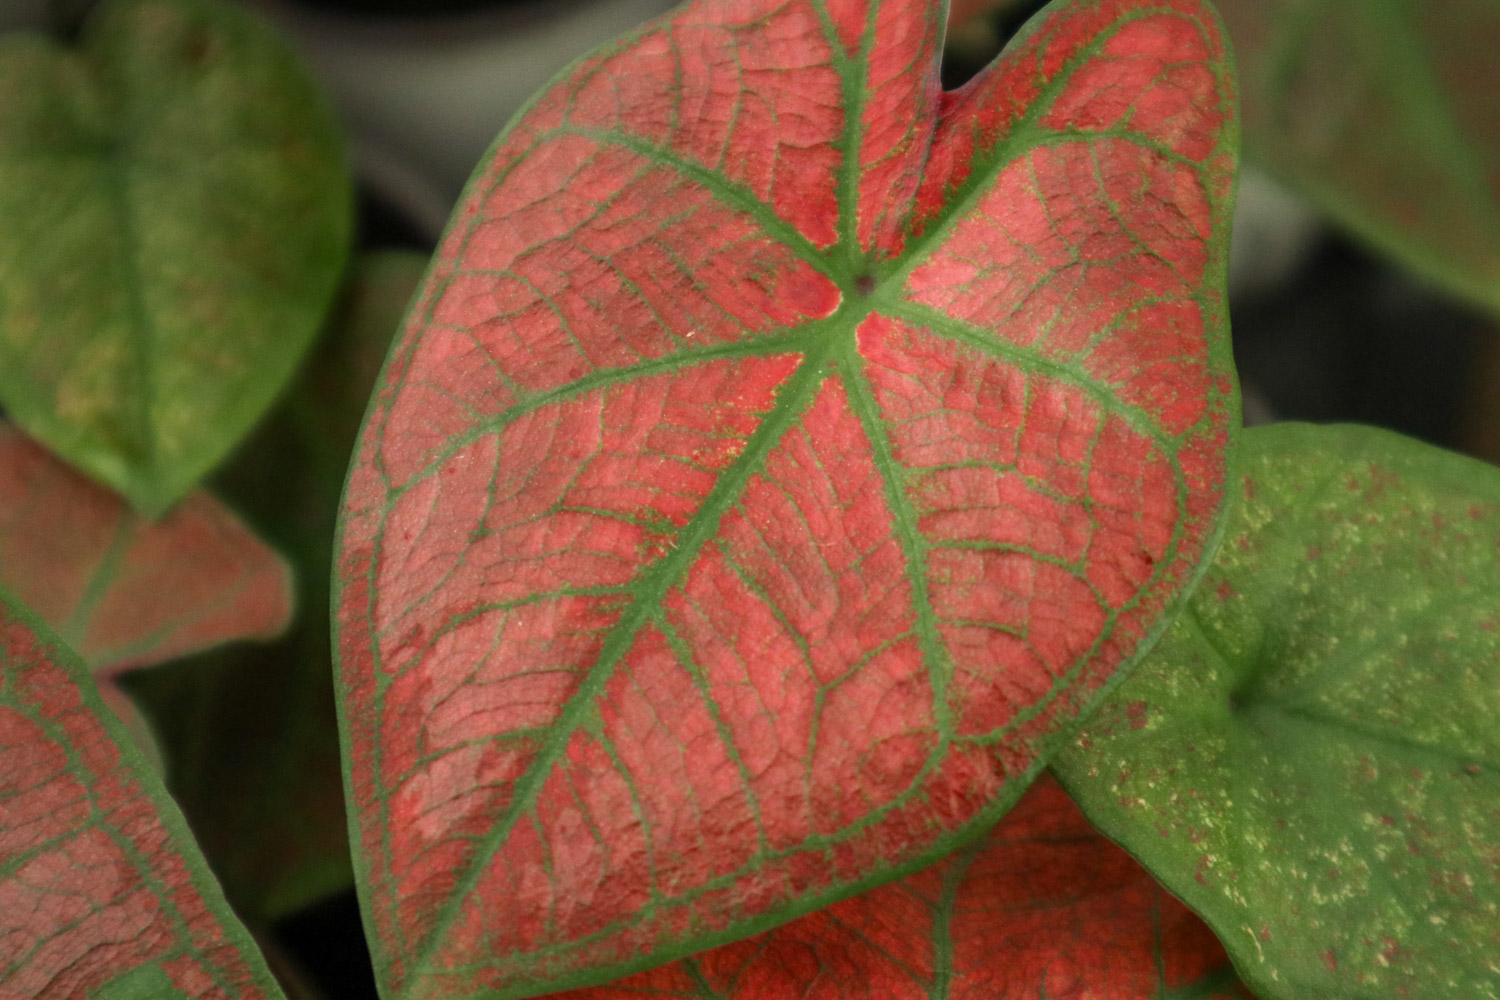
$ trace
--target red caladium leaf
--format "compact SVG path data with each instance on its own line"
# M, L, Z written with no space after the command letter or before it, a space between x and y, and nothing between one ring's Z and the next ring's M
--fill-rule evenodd
M167 660L238 638L270 638L284 629L292 615L292 573L283 559L259 540L233 513L206 493L196 491L159 522L144 521L114 494L71 470L12 426L0 423L0 580L79 652L94 671L109 672Z
M280 998L280 993L243 928L228 909L175 808L118 723L99 701L85 667L10 596L0 589L0 996L10 1000L143 1000Z
M1137 658L1180 599L1216 536L1227 445L1238 416L1221 291L1234 160L1233 97L1215 17L1197 0L1084 0L1054 5L998 63L959 93L940 92L936 66L942 4L869 0L703 0L649 25L573 69L513 125L474 180L385 371L346 491L337 595L345 736L366 911L387 996L517 996L602 980L757 931L909 870L966 840L1011 804L1120 666Z
M557 1000L636 1000L643 997L694 1000L924 1000L941 997L981 1000L1189 1000L1234 1000L1248 997L1215 935L1129 855L1095 831L1053 778L1044 774L986 839L930 868L799 919L777 930L608 985L568 993Z

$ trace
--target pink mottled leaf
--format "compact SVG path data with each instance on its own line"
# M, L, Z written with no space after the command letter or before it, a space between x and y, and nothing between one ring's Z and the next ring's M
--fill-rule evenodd
M122 729L99 700L85 666L10 596L0 589L0 996L8 1000L176 1000L280 1000L280 993L246 933L226 905L175 808Z

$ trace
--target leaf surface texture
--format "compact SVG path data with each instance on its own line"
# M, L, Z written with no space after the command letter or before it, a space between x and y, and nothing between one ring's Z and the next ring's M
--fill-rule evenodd
M938 89L940 4L745 0L690 4L580 63L511 126L473 181L384 372L346 491L338 574L343 716L363 899L387 996L522 996L606 979L757 931L912 869L975 836L1019 796L1047 756L1173 609L1214 540L1236 404L1221 294L1234 155L1234 105L1215 19L1198 1L1091 0L1054 5L1021 45L960 93Z
M1500 607L1500 469L1373 428L1284 425L1246 432L1242 454L1239 506L1210 574L1167 635L1054 766L1094 822L1134 854L1214 927L1250 986L1265 1000L1363 1000L1407 996L1451 1000L1500 997Z
M1124 852L1097 833L1051 777L1045 774L984 839L913 875L810 914L766 934L631 977L619 983L563 994L558 1000L637 1000L648 997L702 1000L1036 1000L1096 996L1116 1000L1247 1000L1222 947L1211 931Z
M9 595L0 590L0 996L28 1000L178 1000L280 1000L281 995L249 937L228 908L174 805L97 695L86 667Z

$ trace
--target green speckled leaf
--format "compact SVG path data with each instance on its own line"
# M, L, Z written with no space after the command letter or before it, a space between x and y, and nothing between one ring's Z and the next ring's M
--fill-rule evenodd
M59 49L45 39L18 34L0 42L0 401L20 425L81 470L125 495L138 510L154 517L175 502L242 437L288 379L326 313L346 256L351 217L349 180L332 115L284 42L238 8L213 0L110 0L99 7L76 52Z
M1239 504L1215 563L1184 615L1055 767L1092 820L1140 859L1216 929L1251 988L1265 1000L1479 1000L1500 997L1500 470L1373 428L1285 425L1248 432L1243 440Z

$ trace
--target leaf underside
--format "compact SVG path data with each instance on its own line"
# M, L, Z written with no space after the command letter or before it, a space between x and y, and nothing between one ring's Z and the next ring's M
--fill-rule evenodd
M1492 310L1500 312L1500 89L1494 82L1495 52L1500 49L1500 6L1486 0L1218 0L1234 43L1243 88L1246 154L1304 193L1337 220L1429 279Z
M95 693L87 669L9 596L0 590L0 996L41 1000L167 1000L175 991L194 1000L279 1000L281 995L250 940L224 902L174 806Z
M113 672L168 660L236 639L272 637L286 627L292 612L291 569L229 510L206 493L194 493L163 520L152 524L133 514L120 499L68 468L11 426L0 421L0 581L65 639L95 672Z
M331 303L347 252L351 217L350 183L333 116L285 41L238 6L215 0L106 0L93 12L75 52L20 34L0 41L0 368L0 399L12 419L77 468L121 493L146 517L163 514L238 442L290 377Z
M771 1000L833 998L844 1000L927 1000L966 997L1007 1000L1097 996L1117 1000L1241 1000L1245 997L1222 946L1208 929L1131 858L1097 833L1051 777L1044 774L986 838L932 867L808 915L768 933L611 984L568 993L557 1000L635 1000L646 997L692 1000Z
M1083 0L1053 6L1029 38L959 93L938 88L940 3L740 0L691 4L579 64L514 123L472 183L385 371L346 490L338 578L343 727L363 901L385 996L520 996L597 982L758 931L909 870L972 837L1018 797L1046 757L1171 612L1214 540L1237 404L1221 293L1234 163L1234 104L1214 15L1195 0Z
M1500 612L1500 470L1373 428L1286 425L1247 432L1242 452L1243 495L1215 563L1184 614L1054 766L1092 820L1140 859L1216 929L1246 980L1263 1000L1424 998L1430 1000L1493 1000L1500 995Z

